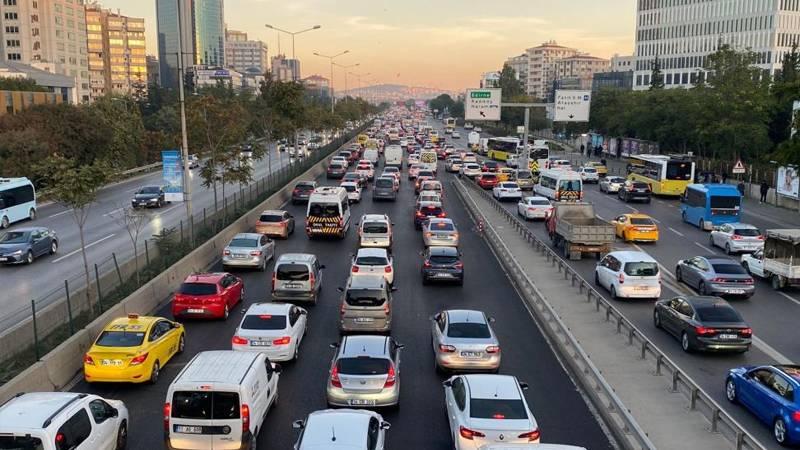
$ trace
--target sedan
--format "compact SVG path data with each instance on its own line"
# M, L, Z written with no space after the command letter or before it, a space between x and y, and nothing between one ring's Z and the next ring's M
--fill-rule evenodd
M711 232L709 237L710 245L719 247L724 249L727 255L737 252L755 252L764 248L764 237L757 227L748 224L738 223L730 223L714 227Z
M230 267L250 267L265 271L269 261L274 255L275 243L264 234L254 233L238 233L223 250L222 264L225 271Z
M446 218L431 218L423 226L423 240L425 247L441 246L456 247L459 245L459 233L452 219Z
M446 310L435 315L432 320L432 343L435 356L436 370L483 370L493 372L498 372L501 360L501 354L499 342L490 324L495 320L488 317L481 311L465 310Z
M699 256L679 261L676 268L675 274L677 281L682 282L696 289L702 295L741 296L748 298L754 294L755 290L754 280L740 264L729 258L712 256L706 257Z
M7 264L16 264L21 263L28 264L32 264L37 257L56 253L58 248L58 239L55 231L42 227L32 227L28 228L21 228L6 232L0 236L0 263Z
M515 200L521 200L522 196L522 192L519 186L516 182L501 182L494 186L493 191L493 197L499 201L503 201L508 199Z
M289 235L294 233L295 227L295 220L293 216L286 211L280 210L267 210L262 212L255 224L255 232L272 237L280 237L284 239L288 239Z
M232 309L243 300L244 292L244 284L240 278L228 273L210 273L206 274L192 274L187 277L174 294L171 306L173 318L191 318L195 319L206 318L212 318L227 319Z
M614 226L616 236L623 239L626 243L635 241L642 242L657 242L659 238L659 231L657 226L653 219L645 214L633 213L629 213L618 216L610 222Z
M331 430L340 430L339 434L335 437L337 446L343 449L366 449L369 442L369 450L385 450L386 432L390 427L390 423L385 421L381 415L375 412L367 410L341 409L325 409L310 413L306 421L300 420L293 421L293 428L302 430L293 448L297 450L317 450L329 448L332 439Z
M342 179L342 183L347 182L353 182L357 183L364 189L367 185L367 179L358 173L356 172L347 172Z
M361 248L353 258L351 265L351 276L372 275L383 275L388 284L393 284L394 278L393 258L390 257L386 248Z
M455 139L460 139L461 137L460 133L457 131L453 131L452 134L452 138Z
M496 174L493 173L483 172L476 179L477 184L484 189L493 189L497 185L498 181Z
M145 186L136 191L132 200L131 201L131 206L135 208L138 207L143 207L145 208L150 207L161 208L166 203L165 198L165 194L162 188L158 186Z
M626 179L621 177L615 176L610 176L602 179L599 183L599 188L600 192L611 193L618 193L620 189L624 186Z
M654 310L654 325L666 331L679 339L682 349L686 352L697 350L746 352L750 348L752 337L752 330L743 320L736 310L726 301L718 297L700 296L680 296L670 299L663 299L656 302Z
M518 214L526 220L545 219L552 213L553 207L550 201L544 197L535 196L533 197L525 197L518 203L517 208Z
M467 163L465 162L459 172L459 176L465 176L468 178L473 178L477 177L481 175L481 170L480 166L476 163Z
M464 265L461 259L461 255L457 248L453 247L430 247L422 252L423 259L423 263L421 271L423 286L433 281L455 282L459 285L463 285L464 279Z
M265 302L250 305L235 332L231 342L232 350L265 353L270 361L286 361L298 359L300 345L305 335L307 327L307 311L303 308L287 303L273 303Z

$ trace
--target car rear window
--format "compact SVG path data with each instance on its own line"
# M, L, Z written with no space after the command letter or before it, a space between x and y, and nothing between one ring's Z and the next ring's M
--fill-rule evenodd
M657 263L653 262L629 262L625 264L624 272L628 275L633 276L654 276L658 274L659 269Z
M0 436L0 449L5 450L43 450L44 448L41 439L27 435L25 436Z
M357 186L355 185L348 184L341 186L348 192L356 192L357 190Z
M458 257L454 256L436 255L430 256L430 261L435 264L445 265L446 264L454 264L458 261Z
M633 188L638 189L648 189L649 191L649 185L645 183L637 182L633 182L635 183L632 183Z
M258 240L254 239L244 238L236 238L231 241L229 245L230 247L249 248L254 248L258 246Z
M438 222L434 223L431 223L429 228L430 230L435 232L440 231L454 231L455 227L453 223L449 222Z
M373 234L379 234L377 233L383 234L388 233L388 227L386 223L380 222L365 222L363 225L362 230L364 233Z
M302 264L280 264L276 271L276 276L278 280L289 281L305 281L309 279L309 271L307 266Z
M742 320L738 313L731 307L726 305L722 305L718 306L705 306L694 308L700 320L706 322L741 322Z
M312 203L309 207L309 216L320 217L337 217L340 215L339 210L339 203Z
M528 202L532 205L539 206L550 206L550 202L548 200L542 199L540 200L530 200L530 202Z
M271 214L262 214L259 219L262 222L271 223L275 223L282 222L283 218L281 215Z
M528 419L524 404L522 400L508 399L481 399L475 398L470 400L470 416L474 418L487 419L509 420Z
M648 218L639 218L633 217L635 218L631 218L631 224L636 225L652 225L654 224L652 220Z
M388 373L390 363L388 359L363 357L357 357L355 358L342 358L337 361L337 367L340 374L353 375L378 375Z
M213 295L217 293L217 288L216 284L208 283L182 283L178 289L178 293L186 295L200 296L207 295Z
M744 229L735 229L734 232L735 235L743 236L748 237L755 237L760 236L760 231L756 229L746 228L742 228Z
M712 264L714 271L719 274L748 274L739 264L721 263L723 264Z
M348 305L362 307L377 307L382 306L385 300L384 292L380 290L370 289L361 289L357 290L348 290L346 296L346 302Z
M239 393L227 392L219 392L175 391L173 395L171 406L171 416L175 418L190 419L221 420L238 419L240 416Z
M344 166L343 164L334 162L330 165L330 169L338 170L344 168Z
M428 206L420 208L420 212L428 216L436 216L442 213L442 208L430 206Z
M384 188L393 188L394 184L393 180L389 179L377 179L375 183L375 187Z
M379 256L361 256L356 258L356 264L360 266L383 266L388 265L387 257Z
M470 322L458 322L456 323L450 323L448 328L447 335L448 337L457 338L464 338L483 339L490 338L491 334L488 325L484 323Z
M282 330L286 328L287 319L286 316L280 315L252 314L250 315L246 315L240 328L248 330Z
M95 344L100 346L109 347L136 347L142 344L145 336L145 332L113 331L106 330L101 333Z
M596 169L589 167L587 167L582 170L587 173L595 173L596 171Z

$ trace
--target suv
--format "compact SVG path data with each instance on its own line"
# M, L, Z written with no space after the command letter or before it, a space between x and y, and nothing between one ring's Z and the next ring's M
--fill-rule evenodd
M272 301L290 301L294 300L309 301L316 304L322 287L322 270L326 267L320 264L316 256L311 254L289 253L280 256L275 263L272 278Z
M392 316L391 307L392 293L397 288L391 288L383 275L369 275L350 277L345 288L338 288L343 294L341 301L340 316L340 332L376 332L387 333L391 331L391 322Z
M626 203L635 200L640 200L650 204L652 193L649 184L645 183L646 182L632 181L628 180L618 191L618 198Z
M106 450L125 449L127 442L129 417L127 408L121 400L107 400L95 395L80 393L58 392L19 393L0 407L0 441L2 448L21 449L59 450L63 449L86 450Z
M341 343L330 345L337 351L332 361L326 392L328 404L332 406L359 407L381 407L398 405L400 390L399 368L402 345L398 344L393 338L386 336L370 336L361 335L343 337Z
M360 247L368 247L391 248L393 238L392 227L392 223L388 216L384 214L366 214L361 217L358 230L359 238L359 243Z

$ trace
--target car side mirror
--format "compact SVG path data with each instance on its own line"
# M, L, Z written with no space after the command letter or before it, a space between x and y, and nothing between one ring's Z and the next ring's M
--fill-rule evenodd
M344 292L344 288L342 287L337 287L337 291L344 293L342 292Z
M302 315L306 315L307 317L308 313L306 310L301 310L299 313Z
M398 290L398 288L393 286L394 287L391 287L390 291L393 292L397 292Z
M325 269L326 267L325 265L321 265L320 264L319 269Z
M118 417L119 413L117 409L115 408L111 408L108 412L108 417L113 418L114 418Z
M452 381L448 380L447 380L442 383L444 387L452 387Z
M334 343L329 344L330 348L334 349L338 349L340 344L338 342L334 342Z
M496 321L497 320L493 317L491 317L488 319L490 323L495 323Z
M300 430L305 428L305 424L303 420L295 420L292 424L293 429L296 429Z
M529 387L528 383L524 382L519 382L520 389L527 390Z
M385 422L381 422L380 427L383 430L389 430L391 426L392 425L388 422L384 421Z

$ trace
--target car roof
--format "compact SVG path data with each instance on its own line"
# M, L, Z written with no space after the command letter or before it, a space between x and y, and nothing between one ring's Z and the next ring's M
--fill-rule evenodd
M388 257L388 251L384 248L360 248L357 253L356 257Z
M227 273L223 272L216 272L214 273L203 273L191 274L184 279L184 283L206 283L210 282L215 283L219 282Z
M444 311L448 317L448 322L453 323L464 323L468 322L475 323L487 323L485 315L482 311L473 310L457 309L452 310L448 310Z
M162 319L161 317L151 316L145 316L129 317L118 317L108 323L104 328L104 330L114 329L116 331L127 331L138 330L145 331L150 325L158 320Z
M173 381L173 385L180 383L200 383L239 384L253 365L260 353L235 351L231 350L217 350L215 351L204 351L197 354L178 375Z
M260 239L262 235L263 234L255 233L238 233L232 238L235 239Z
M720 263L726 263L739 264L737 261L731 258L720 256L712 255L711 255L703 257L711 264Z
M288 303L268 302L253 303L246 311L244 315L260 315L264 314L273 315L283 315L288 314L293 305Z
M432 247L429 247L429 254L432 256L458 256L459 253L457 247L445 246L436 246Z
M365 274L360 276L355 277L351 277L348 285L348 289L376 289L381 288L385 286L385 279L383 275L377 274Z
M313 412L308 417L302 439L302 448L314 449L347 448L366 448L367 432L369 421L373 416L380 420L380 416L374 412L366 410L338 409L328 409ZM335 445L332 443L335 437Z
M277 263L291 263L295 262L310 263L316 259L316 255L301 253L285 253L278 257Z
M651 219L652 221L652 217L646 214L640 213L626 213L621 215L631 218L636 218Z
M389 221L389 217L383 214L364 214L362 217L362 221Z
M508 375L486 374L470 374L463 376L469 386L470 394L470 398L497 399L520 399L522 396L517 379L513 376Z
M644 252L638 251L614 251L607 254L623 262L657 262L653 257L648 254Z
M357 335L353 336L348 336L343 339L339 349L338 357L346 357L369 356L379 357L388 355L389 349L388 343L391 338L387 336L375 335Z
M729 302L719 297L712 296L708 296L690 295L682 298L694 307L709 306L726 306L732 308Z
M265 210L260 214L264 215L266 214L281 215L283 214L287 211L281 210Z
M41 429L46 428L45 422L64 409L71 403L88 395L68 392L34 392L19 394L0 407L0 434L11 429Z
M800 386L800 365L783 364L781 365L777 365L773 366L773 367L786 375L791 378Z

